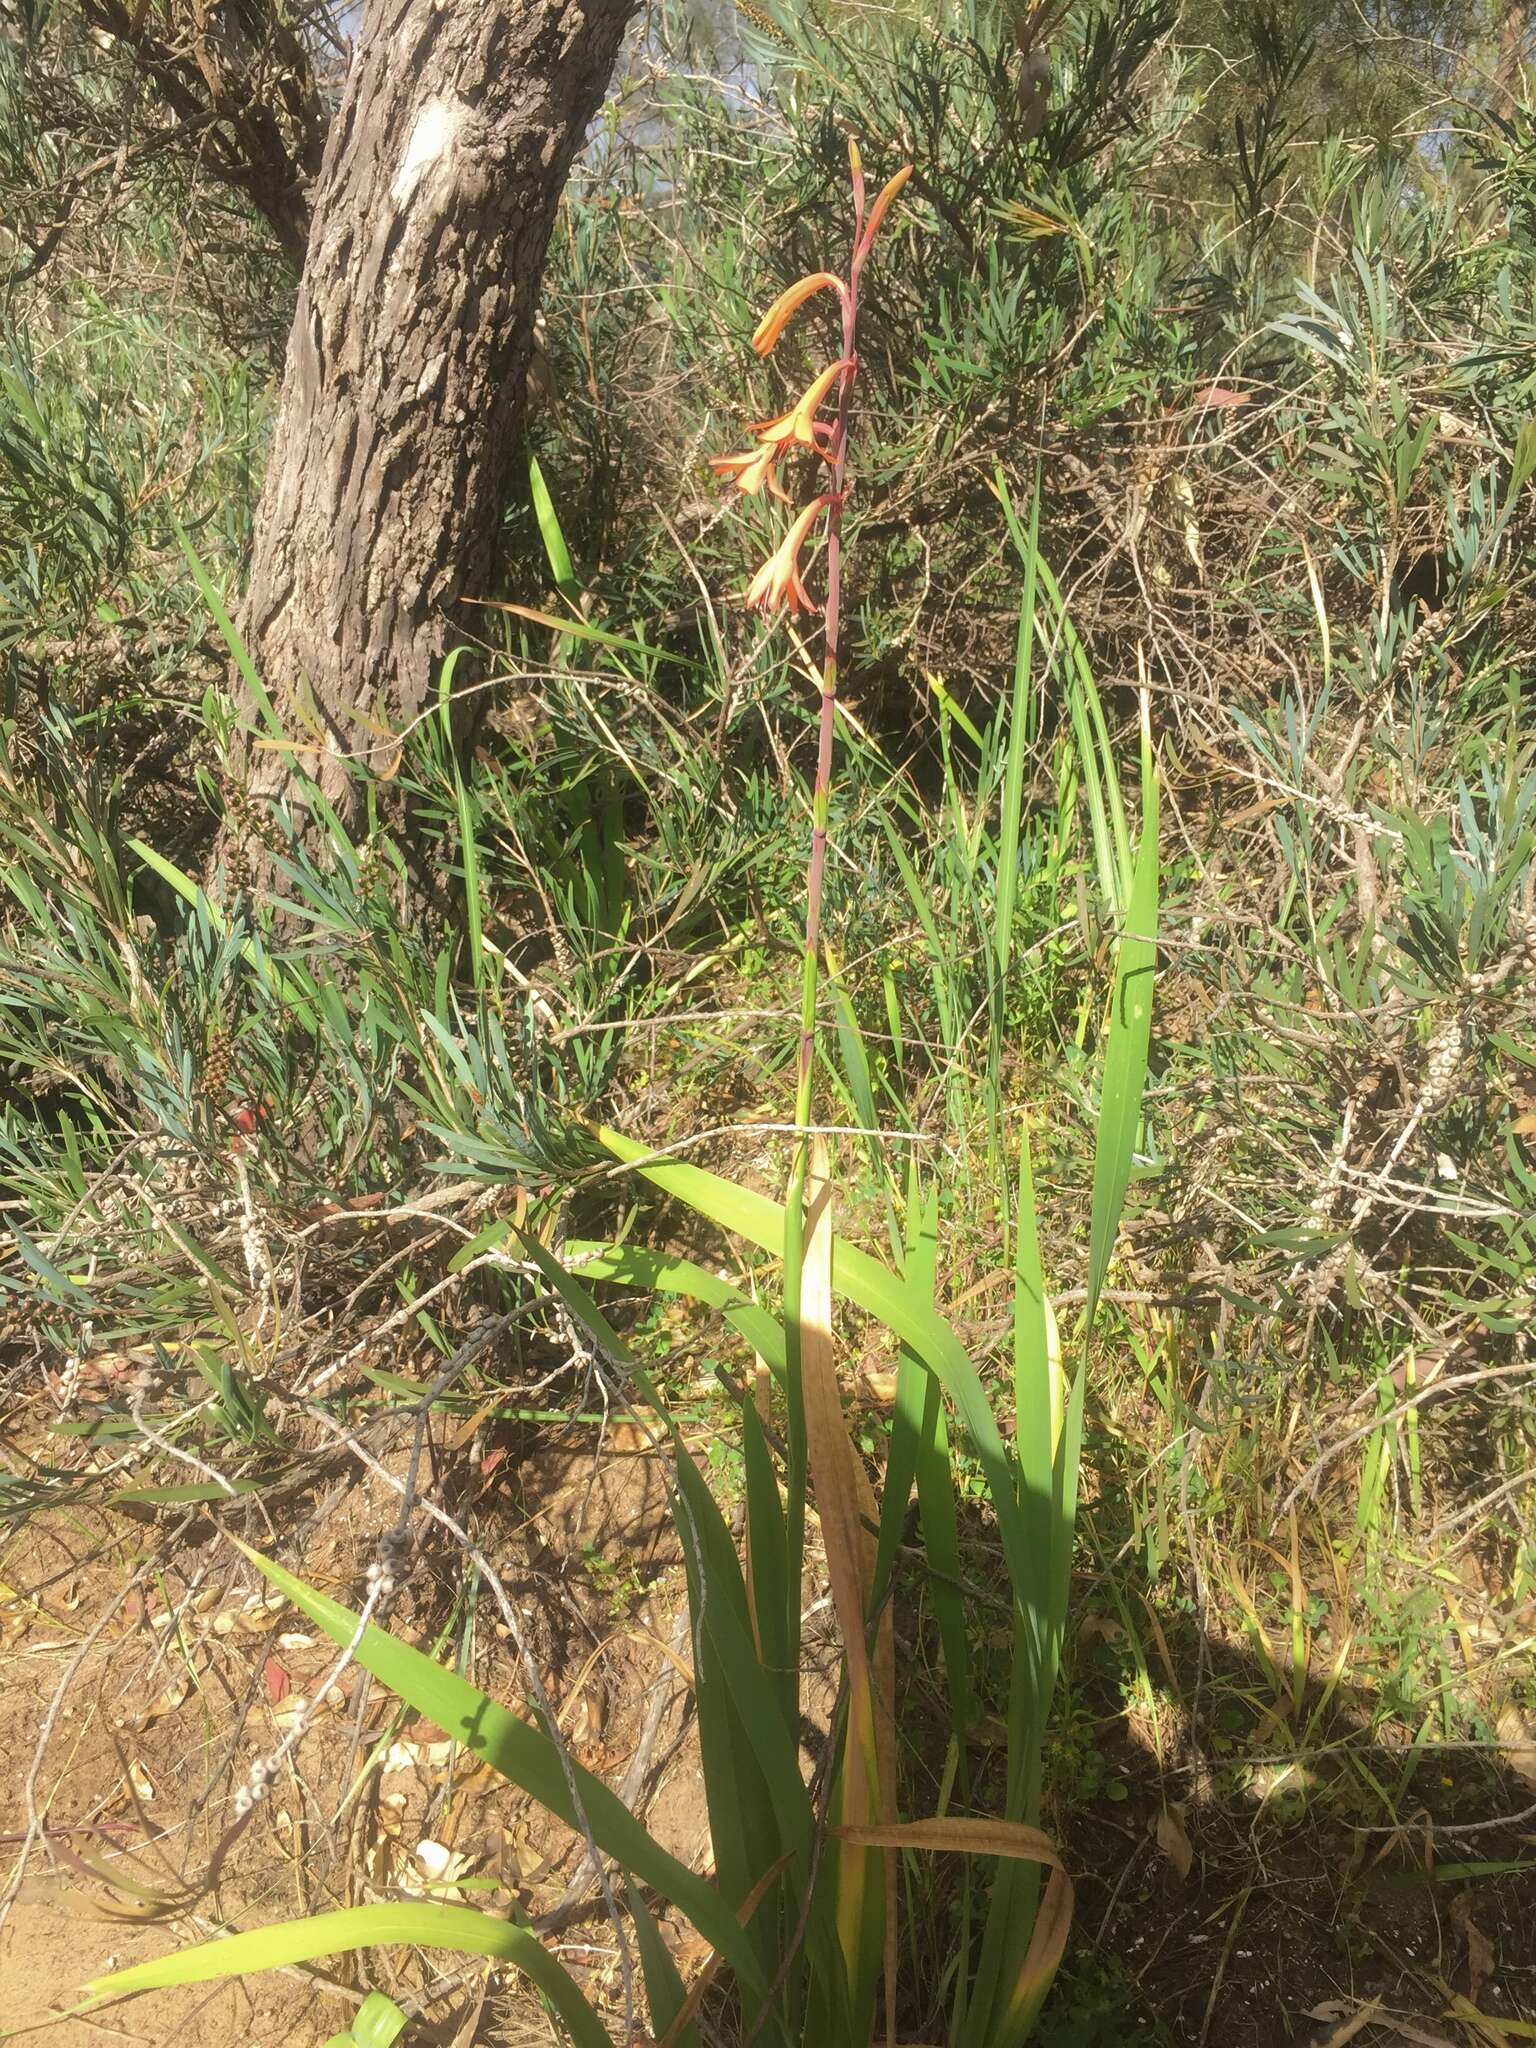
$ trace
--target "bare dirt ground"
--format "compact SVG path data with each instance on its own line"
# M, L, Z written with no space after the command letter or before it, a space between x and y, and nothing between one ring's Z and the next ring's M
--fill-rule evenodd
M171 1547L162 1528L89 1512L37 1518L4 1556L0 1654L0 1831L14 1886L0 1940L4 2029L47 2027L54 2042L194 2040L207 2031L267 2048L309 2048L347 2025L364 1986L421 2005L427 2039L452 2039L465 2024L513 2026L527 2003L479 1963L465 1973L447 1956L436 1973L464 1979L434 1993L434 1971L383 1954L220 1986L144 1995L101 2015L60 2019L88 1978L230 1930L391 1896L439 1897L487 1907L514 1897L528 1915L558 1914L563 1957L600 1992L611 1960L585 1894L572 1897L581 1846L354 1668L316 1699L335 1654L205 1523ZM592 1430L573 1431L566 1446L493 1445L481 1460L482 1514L505 1539L497 1565L518 1604L562 1732L582 1765L634 1790L655 1833L677 1853L706 1864L709 1844L697 1769L683 1737L688 1651L662 1471L635 1431L616 1424L597 1455ZM462 1560L420 1561L392 1625L430 1648L467 1604L476 1681L509 1702L526 1694L491 1600L466 1593ZM296 1560L311 1582L353 1603L376 1536L394 1514L387 1489L359 1485ZM255 1757L275 1749L301 1699L318 1703L294 1765L231 1849L231 1795Z
M61 2045L235 2040L259 2048L320 2048L377 1986L419 2016L412 2039L457 2047L549 2039L544 2016L515 1979L487 1964L378 1951L239 1983L148 1994L86 2017L64 2017L90 1977L231 1931L386 1897L436 1897L529 1915L619 2024L614 1942L570 1835L352 1668L319 1704L294 1764L231 1848L231 1796L254 1758L275 1748L299 1700L317 1698L334 1651L265 1587L205 1515L173 1539L172 1518L72 1509L33 1519L0 1559L0 1872L27 1865L0 1932L0 2027ZM1162 1637L1161 1716L1148 1714L1124 1638L1085 1579L1054 1773L1062 1793L1053 1815L1078 1880L1074 1943L1057 1997L1054 2048L1102 2048L1123 2040L1217 2048L1505 2046L1529 2037L1536 1994L1536 1820L1519 1758L1472 1746L1419 1767L1394 1737L1370 1734L1366 1692L1319 1679L1289 1715L1265 1724L1267 1679L1238 1624ZM494 1432L481 1443L470 1479L476 1527L519 1610L560 1727L578 1761L623 1790L670 1851L707 1870L711 1849L688 1708L688 1642L663 1467L633 1424ZM464 1559L447 1548L419 1557L390 1625L512 1704L528 1696L512 1645ZM228 1511L253 1543L282 1550L316 1586L356 1605L367 1562L397 1505L386 1485L317 1486L325 1516L306 1531L307 1501ZM705 1959L687 1927L664 1927L686 1976ZM1307 1751L1293 1777L1255 1761L1288 1745ZM1381 1790L1405 1785L1396 1831L1380 1826ZM932 2040L931 2016L911 2014L904 2036ZM1496 1626L1530 1635L1532 1616L1509 1612ZM1248 1709L1241 1736L1222 1734L1235 1702ZM1459 1613L1476 1624L1474 1590L1461 1586ZM920 1778L924 1731L906 1730ZM920 1937L942 1948L942 1920Z

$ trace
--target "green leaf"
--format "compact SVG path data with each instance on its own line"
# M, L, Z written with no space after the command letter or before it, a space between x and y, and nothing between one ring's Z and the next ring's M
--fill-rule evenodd
M409 1945L492 1957L509 1962L529 1978L562 2020L578 2048L613 2048L605 2029L563 1965L526 1929L469 1908L437 1903L383 1903L321 1914L222 1937L91 1981L85 1988L84 2010L133 1993L205 1982L281 1967L364 1948Z
M785 1346L782 1323L727 1282L693 1262L631 1244L606 1246L575 1240L565 1246L565 1257L585 1280L606 1280L656 1293L665 1293L693 1299L719 1310L724 1320L782 1378Z
M16 1248L25 1264L42 1280L57 1300L94 1312L98 1305L93 1297L57 1268L32 1241L18 1223L12 1221L11 1234Z
M1023 1746L1038 1746L1049 1701L1040 1696L1046 1662L1044 1631L1050 1604L1053 1553L1061 1539L1054 1522L1057 1415L1057 1367L1052 1355L1052 1328L1039 1241L1028 1123L1020 1121L1018 1207L1013 1314L1014 1391L1018 1453L1026 1484L1026 1513L1029 1517L1031 1562L1036 1571L1026 1606L1033 1623L1030 1645L1035 1696L1030 1703L1028 1725L1017 1732ZM1066 1547L1070 1556L1071 1531L1066 1531Z
M275 739L287 748L291 744L241 636L233 624L218 592L180 523L171 515L171 523L205 603L251 696Z
M145 842L131 835L125 842L133 852L206 920L220 938L226 936L227 926L223 911L209 899L199 883ZM303 1009L304 999L301 987L275 966L262 952L256 940L249 936L241 940L240 956L260 972L269 973L275 991L282 1000ZM284 904L285 909L301 910L304 906Z
M1533 474L1536 474L1536 420L1525 420L1516 436L1512 459L1510 480L1505 504L1510 504Z
M1031 1581L1023 1519L1017 1494L1017 1464L1006 1448L977 1371L948 1321L892 1270L841 1239L833 1239L832 1289L868 1312L909 1345L946 1390L968 1432L987 1476L1015 1594L1019 1599ZM600 1143L662 1189L727 1230L745 1238L782 1260L785 1256L786 1210L778 1203L685 1162L656 1156L645 1146L602 1127L595 1132Z
M149 1486L124 1489L110 1496L106 1505L116 1507L138 1504L163 1505L191 1505L260 1491L271 1484L270 1480L262 1482L252 1479L238 1479L224 1485L208 1482L181 1485Z
M963 1575L956 1514L954 1469L938 1380L908 1344L902 1344L883 1498L876 1584L883 1590L903 1534L908 1499L915 1483L924 1551L933 1572L927 1588L944 1652L944 1675L957 1756L962 1756L971 1717L970 1645L961 1582ZM936 1281L939 1221L937 1184L921 1195L915 1165L910 1175L904 1276L930 1303Z
M334 2036L325 2044L325 2048L390 2048L408 2024L407 2015L385 1994L375 1991L365 1999L350 2029Z
M1017 629L1013 696L1008 718L1008 736L997 872L994 936L999 990L1006 990L1013 939L1023 807L1023 785L1029 737L1029 709L1035 628L1040 493L1037 480L1027 536L1019 536L1006 495L1004 500L1024 562L1024 582Z
M943 714L954 719L978 750L987 745L984 736L962 706L950 693L939 676L924 670L924 680L938 703Z
M530 454L528 461L530 487L533 506L555 584L563 596L574 602L580 594L580 586L575 574L574 567L542 470L536 459Z
M1154 774L1143 779L1145 816L1117 954L1096 1143L1089 1242L1087 1321L1091 1324L1108 1273L1133 1161L1149 1055L1158 919L1159 861L1157 784Z
M684 668L701 669L706 665L696 659L592 626L580 619L565 619L532 607L504 600L479 600L486 608L501 611L557 633L591 644L642 656L648 661L664 660Z
M661 1936L654 1917L642 1896L631 1886L626 1887L626 1898L634 1928L646 1991L652 2036L660 2040L671 2027L685 2001L685 1990L673 1959ZM698 2048L698 2032L691 2024L682 2031L677 2048Z
M676 1519L689 1570L690 1604L695 1617L696 1687L707 1791L722 1886L731 1905L740 1906L764 1868L788 1848L807 1877L812 1866L813 1813L799 1769L796 1726L767 1677L752 1638L745 1585L729 1528L685 1445L620 1340L571 1274L529 1232L516 1232L526 1252L602 1350L628 1365L672 1436L676 1452ZM721 1681L721 1709L714 1719L712 1748L708 1673L712 1661Z

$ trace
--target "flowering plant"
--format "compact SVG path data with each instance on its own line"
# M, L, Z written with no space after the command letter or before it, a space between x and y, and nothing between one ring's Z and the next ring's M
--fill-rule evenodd
M780 466L797 450L810 454L828 473L825 487L799 511L781 542L753 576L743 601L760 612L815 613L819 608L805 585L800 558L813 526L826 513L823 648L818 755L813 798L813 838L809 865L800 1047L797 1069L796 1123L803 1136L792 1181L791 1213L798 1210L807 1161L804 1141L811 1110L817 969L835 723L842 574L842 514L849 486L848 463L851 402L860 367L856 345L861 281L878 229L913 170L904 165L885 184L867 209L862 158L853 138L848 143L854 221L848 266L841 276L825 269L805 276L780 293L753 331L752 347L761 357L770 354L798 310L825 290L837 294L842 316L842 354L817 375L789 411L750 426L753 448L712 459L711 468L748 497L766 490L787 503L790 497L780 481ZM827 407L836 407L831 421L820 417Z

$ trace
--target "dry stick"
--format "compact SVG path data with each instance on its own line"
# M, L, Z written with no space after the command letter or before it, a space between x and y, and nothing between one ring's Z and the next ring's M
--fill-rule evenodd
M1497 1488L1437 1523L1430 1533L1432 1539L1443 1535L1467 1522L1476 1520L1499 1503L1536 1483L1536 1468L1515 1475Z
M1276 1511L1271 1526L1271 1533L1278 1527L1292 1507L1310 1490L1327 1466L1355 1444L1425 1403L1453 1391L1474 1386L1486 1380L1536 1374L1536 1362L1528 1361L1505 1366L1496 1366L1433 1381L1386 1412L1354 1430L1331 1446L1309 1467Z
M457 1287L473 1273L485 1267L525 1274L533 1270L524 1262L517 1260L493 1247L432 1285L392 1314L311 1379L300 1391L311 1396L341 1373L351 1362L382 1339L413 1320L426 1305L446 1291ZM464 1227L463 1234L468 1239L474 1234Z
M1250 1880L1245 1886L1232 1913L1215 1972L1213 1976L1197 2041L1197 2048L1204 2048L1210 2037L1217 2002L1240 1928L1255 1887L1254 1881Z
M1484 1833L1520 1826L1536 1817L1536 1802L1510 1815L1463 1823L1447 1823L1436 1821L1426 1814L1421 1817L1436 1834L1461 1836ZM1419 1824L1417 1819L1389 1825L1356 1826L1355 1832L1364 1835L1404 1835Z

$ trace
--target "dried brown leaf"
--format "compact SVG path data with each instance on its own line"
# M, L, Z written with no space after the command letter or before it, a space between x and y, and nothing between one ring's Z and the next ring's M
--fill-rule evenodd
M1363 2004L1348 2010L1337 2026L1316 2044L1316 2048L1342 2048L1376 2020L1381 2010L1380 2000L1372 1999ZM1328 2006L1316 2008L1310 2016L1331 2019L1342 2008L1331 2001Z
M1154 1828L1156 1842L1181 1881L1188 1878L1192 1869L1194 1852L1179 1809L1175 1807L1165 1807L1158 1815Z
M1494 1975L1497 1960L1493 1944L1473 1920L1473 1893L1467 1890L1458 1894L1451 1907L1449 1917L1451 1923L1464 1938L1469 2000L1476 2006L1483 1990Z
M137 1718L127 1717L117 1724L125 1728L131 1726L141 1731L160 1718L173 1712L185 1703L192 1689L191 1675L182 1670Z
M1511 1702L1505 1705L1498 1718L1496 1728L1503 1764L1529 1789L1536 1792L1536 1732L1518 1706Z
M1382 2023L1390 2027L1399 2038L1414 2044L1416 2048L1455 2048L1455 2044L1442 2034L1431 2033L1400 2017L1384 2015Z

